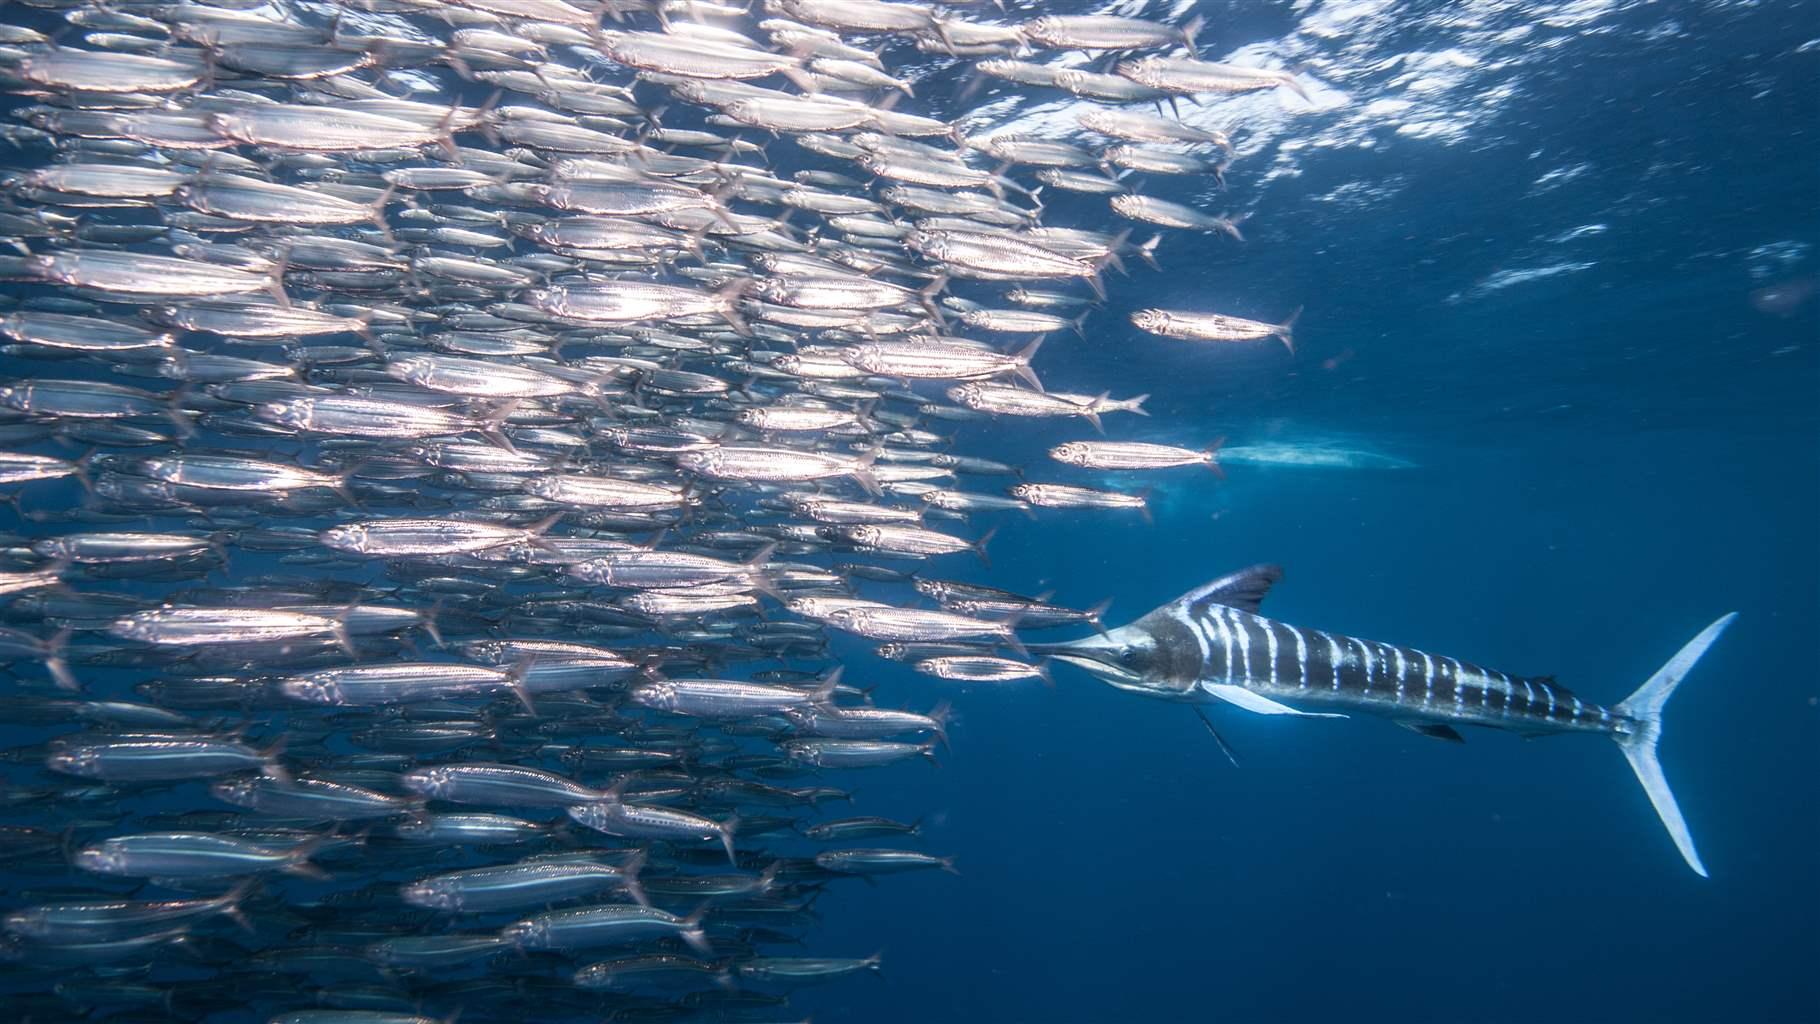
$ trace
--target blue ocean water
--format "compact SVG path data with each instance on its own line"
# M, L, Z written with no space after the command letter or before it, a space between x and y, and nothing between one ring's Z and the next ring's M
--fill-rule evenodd
M1084 331L1047 340L1037 366L1051 388L1149 395L1150 419L1120 418L1114 437L1229 448L1224 480L1195 467L1148 476L1154 523L1125 512L999 518L989 566L952 559L942 573L1087 607L1111 598L1107 622L1120 624L1210 578L1261 561L1286 569L1264 610L1283 621L1447 653L1518 674L1550 674L1591 699L1617 701L1719 613L1741 616L1669 705L1662 758L1713 877L1688 872L1615 749L1598 739L1470 733L1462 748L1369 720L1286 720L1213 712L1242 764L1231 766L1186 707L1124 695L1060 665L1052 688L936 684L844 637L834 649L885 705L953 698L958 712L940 761L826 775L857 793L856 812L925 819L923 847L953 857L957 870L841 887L818 901L813 953L885 953L882 973L802 992L791 1009L827 1021L1322 1020L1340 1014L1398 1021L1799 1021L1820 1018L1820 888L1810 867L1820 831L1820 689L1811 667L1820 560L1811 525L1820 486L1820 189L1815 168L1820 21L1812 4L1382 3L1346 0L1208 10L1207 50L1285 61L1316 87L1312 103L1278 94L1223 108L1241 145L1227 192L1195 196L1248 214L1243 247L1215 234L1168 233L1156 271L1134 264ZM1211 308L1274 320L1301 306L1294 357L1277 344L1197 348L1137 333L1125 318L1142 306ZM1055 475L1044 450L1090 429L1034 421L960 426L953 449ZM1042 133L1067 123L1067 102L992 89L963 100L959 78L929 84L921 101L948 114L978 104L995 123ZM1053 223L1102 223L1101 199L1046 195ZM1179 20L1186 4L1135 11Z

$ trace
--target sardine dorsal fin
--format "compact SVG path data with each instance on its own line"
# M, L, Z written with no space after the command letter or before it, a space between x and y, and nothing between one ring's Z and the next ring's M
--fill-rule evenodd
M1177 603L1184 606L1192 613L1202 611L1208 605L1217 604L1234 608L1252 614L1259 614L1261 602L1272 586L1282 578L1282 567L1272 564L1260 564L1243 569L1210 582L1182 596Z

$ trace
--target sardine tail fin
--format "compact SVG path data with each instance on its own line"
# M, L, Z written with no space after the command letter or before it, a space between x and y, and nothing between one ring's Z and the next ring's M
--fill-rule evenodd
M1285 345L1291 355L1295 355L1295 348L1293 338L1293 327L1303 311L1303 307L1298 307L1283 323L1277 326L1274 332Z
M735 834L741 822L739 814L735 813L719 825L718 831L719 837L731 865L736 869L739 867L735 845Z
M1192 56L1195 49L1195 39L1204 24L1204 18L1197 13L1187 23L1180 27L1181 44L1185 49L1189 50Z
M1204 458L1204 463L1215 476L1222 481L1226 479L1225 471L1218 462L1218 453L1225 442L1226 438L1222 435L1201 452Z
M646 850L640 849L621 866L621 887L639 906L648 908L652 906L641 882L640 876L647 862L648 854Z
M991 541L998 531L998 527L994 526L987 531L972 547L978 558L987 568L991 568L991 561L987 553L987 545Z

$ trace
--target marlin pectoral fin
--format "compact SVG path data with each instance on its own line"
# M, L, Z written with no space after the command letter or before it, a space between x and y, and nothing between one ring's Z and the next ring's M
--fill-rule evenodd
M1343 718L1348 716L1336 713L1304 712L1265 697L1239 685L1216 683L1201 683L1202 689L1213 697L1248 711L1259 714L1313 717Z
M1460 733L1448 725L1410 720L1403 720L1396 723L1416 733L1456 743L1464 743L1465 739Z

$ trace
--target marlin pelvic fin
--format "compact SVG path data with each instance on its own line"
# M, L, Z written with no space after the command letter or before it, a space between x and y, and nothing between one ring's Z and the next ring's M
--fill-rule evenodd
M1203 705L1196 704L1195 710L1201 722L1215 742L1234 767L1239 767L1240 763L1234 751L1217 730Z

